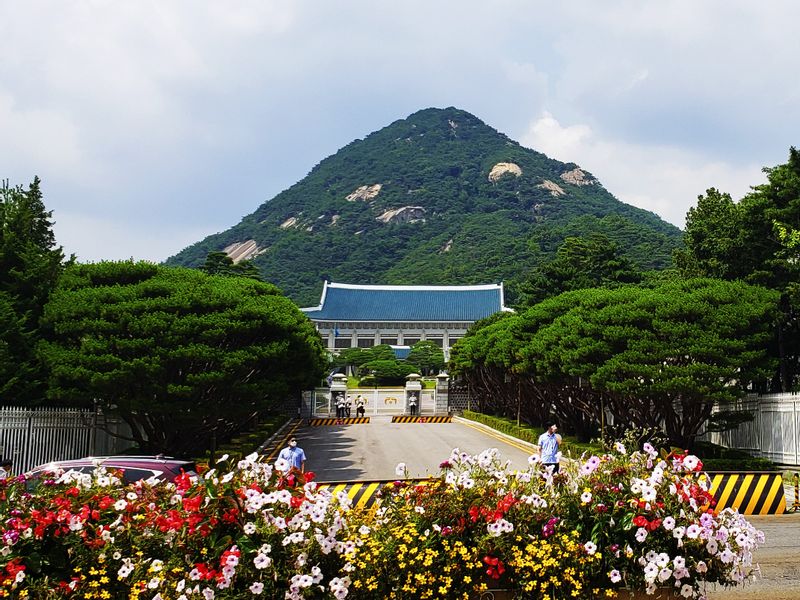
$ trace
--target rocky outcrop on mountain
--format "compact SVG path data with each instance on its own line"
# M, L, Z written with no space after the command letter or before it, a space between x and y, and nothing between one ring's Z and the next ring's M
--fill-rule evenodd
M367 201L376 197L379 193L382 187L380 183L372 185L363 185L359 187L353 192L346 196L346 200L351 201L362 200Z
M257 256L266 250L259 248L255 240L248 240L243 242L236 242L224 248L224 252L229 256L235 264L244 260L249 260Z
M549 180L545 180L540 184L536 187L549 191L551 195L557 197L567 195L563 188L553 182Z
M500 179L503 175L510 174L516 177L520 177L522 174L522 170L517 164L508 162L500 162L493 166L488 176L489 181L493 182L493 183Z
M578 167L569 171L562 173L559 177L565 182L573 185L582 186L587 186L596 184L597 180L590 176Z
M411 223L424 221L425 209L420 206L405 206L395 209L387 210L375 219L385 223Z

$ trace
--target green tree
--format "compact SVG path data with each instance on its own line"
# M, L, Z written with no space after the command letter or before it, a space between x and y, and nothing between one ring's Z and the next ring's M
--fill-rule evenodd
M521 386L516 399L523 414L552 414L562 421L564 428L585 437L596 431L604 413L612 414L615 422L638 427L664 427L673 444L689 446L710 416L715 404L723 406L744 394L752 383L768 376L773 363L766 352L779 294L761 287L710 279L696 279L682 281L669 281L652 288L629 286L612 289L596 288L565 293L540 303L525 312L472 332L456 345L450 369L465 376L476 395L506 394L502 409L508 414L513 408L507 384Z
M252 261L246 260L234 262L228 254L222 251L213 251L208 254L204 263L199 269L210 275L235 276L240 276L262 281L261 275L258 269Z
M525 304L529 306L566 291L641 282L641 274L631 262L622 256L616 244L602 234L594 233L583 237L569 237L564 240L553 259L534 269L522 290L525 300Z
M684 238L686 250L675 254L676 263L685 276L705 276L744 281L776 290L781 293L780 312L773 340L770 345L771 351L778 359L778 368L770 386L775 391L788 391L794 388L800 372L800 320L797 315L800 308L795 290L800 277L800 266L795 253L788 251L787 242L791 243L791 232L800 229L800 152L791 147L788 162L773 168L764 168L768 183L756 186L738 203L734 203L729 196L712 189L704 197L699 197L697 207L689 211Z
M103 409L120 415L133 429L133 438L142 451L187 454L214 447L214 441L236 432L253 413L266 410L320 381L327 363L324 348L311 322L274 286L246 278L209 276L197 270L164 267L144 262L106 262L71 267L64 275L46 308L45 323L49 330L48 341L42 343L41 352L51 371L51 397L78 405L97 401Z
M419 373L423 375L429 375L433 373L437 373L443 369L445 363L443 350L434 342L427 340L423 340L413 345L407 358L407 362L418 369Z
M4 403L31 405L41 403L45 397L46 375L35 354L35 345L40 336L39 328L44 306L64 267L64 255L61 247L57 247L52 229L52 211L47 211L43 202L39 179L35 178L26 191L21 187L10 187L7 181L0 186L0 297L0 338L6 341L5 352L8 361L17 364L12 377L0 385L0 397Z
M377 359L364 364L361 371L368 373L376 385L400 385L404 384L407 376L415 371L415 367L404 361L384 359Z

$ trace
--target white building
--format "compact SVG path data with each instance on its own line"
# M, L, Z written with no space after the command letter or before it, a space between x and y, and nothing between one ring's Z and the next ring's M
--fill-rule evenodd
M422 340L429 340L442 347L448 360L450 347L465 334L470 325L476 321L501 311L511 311L504 304L503 284L448 286L359 285L336 283L325 281L319 306L300 309L313 321L330 351L335 352L352 347L365 348L380 344L399 346L411 346Z

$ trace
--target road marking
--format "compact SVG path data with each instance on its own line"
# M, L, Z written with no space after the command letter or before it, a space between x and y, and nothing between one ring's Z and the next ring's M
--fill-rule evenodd
M492 438L503 442L511 446L532 454L536 452L529 446L524 445L512 441L507 438L503 437L485 429L482 427L476 426L463 421L459 421L460 423L483 433Z

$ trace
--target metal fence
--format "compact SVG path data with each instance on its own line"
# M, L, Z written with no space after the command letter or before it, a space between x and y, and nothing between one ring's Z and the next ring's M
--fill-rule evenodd
M704 436L706 440L731 448L744 450L756 456L760 456L781 464L800 466L800 395L792 393L756 395L747 396L732 406L726 405L726 409L743 410L753 413L754 417L752 421L740 425L735 429L720 433L711 433Z
M90 455L105 455L118 453L130 446L129 442L107 433L112 432L125 435L129 432L127 426L119 420L91 410L64 408L42 408L0 407L0 457L11 459L13 473L22 473L37 465L51 461L78 458Z

